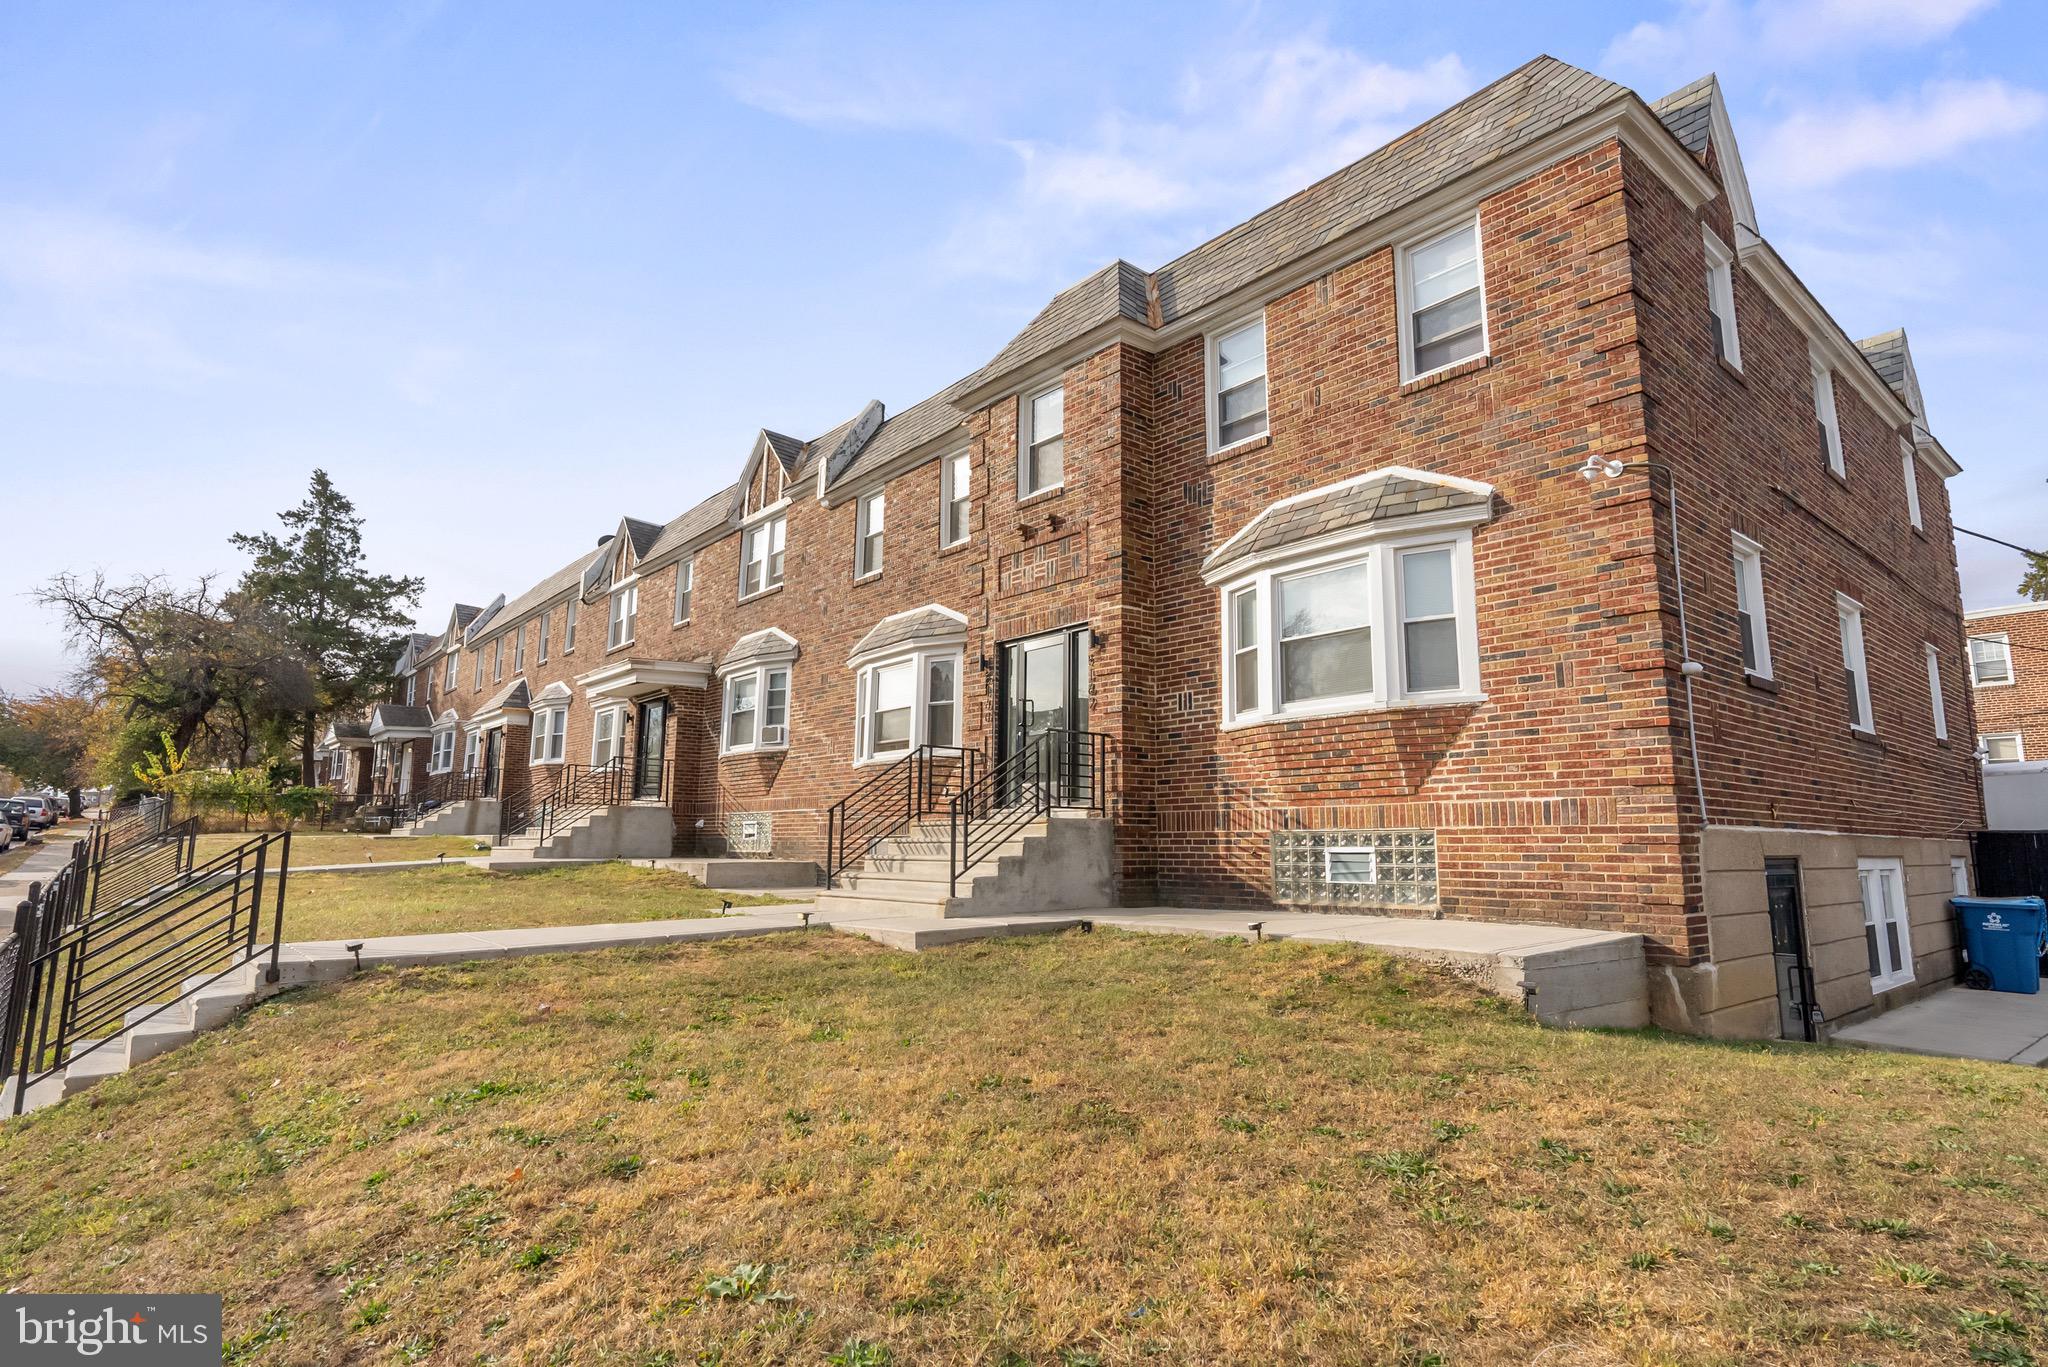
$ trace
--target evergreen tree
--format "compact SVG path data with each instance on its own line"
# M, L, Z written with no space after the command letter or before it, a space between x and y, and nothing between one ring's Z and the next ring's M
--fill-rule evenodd
M311 700L290 718L297 723L302 784L314 782L314 755L321 718L351 712L388 694L391 670L410 626L424 580L371 573L365 568L361 540L362 519L324 470L314 469L307 499L279 515L285 533L236 533L230 541L253 558L235 596L247 604L260 604L298 655L312 684Z

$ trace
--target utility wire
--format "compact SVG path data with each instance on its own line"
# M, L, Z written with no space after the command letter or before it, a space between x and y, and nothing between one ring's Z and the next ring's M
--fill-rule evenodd
M2044 552L2032 550L2005 540L1955 525L1953 531L1991 542L2031 557L2043 558Z

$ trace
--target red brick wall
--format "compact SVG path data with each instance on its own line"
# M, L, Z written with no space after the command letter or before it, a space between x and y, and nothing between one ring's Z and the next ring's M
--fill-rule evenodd
M2010 686L1991 685L1975 689L1976 732L1956 731L1958 738L1974 743L1975 735L2020 732L2027 761L2048 760L2048 608L1971 618L1965 625L1969 635L2005 633L2009 640L2014 683Z

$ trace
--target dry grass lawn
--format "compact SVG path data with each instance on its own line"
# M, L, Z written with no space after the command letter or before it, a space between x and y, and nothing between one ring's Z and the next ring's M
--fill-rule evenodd
M478 855L476 836L372 836L342 832L293 831L291 861L293 868L342 864L381 863L432 859L444 855L450 859ZM232 849L254 838L257 833L204 833L197 837L198 857L203 860Z
M289 881L283 938L296 941L682 918L717 914L727 899L736 907L781 904L775 897L717 894L683 874L610 862L496 874L465 865L384 872L294 875Z
M275 1001L230 1027L0 1133L0 1284L25 1290L212 1289L226 1295L230 1363L1325 1363L1691 1364L2030 1361L2048 1333L2047 1077L2020 1069L1862 1053L1541 1030L1503 1006L1356 948L1203 941L1102 932L901 955L830 933L383 974Z

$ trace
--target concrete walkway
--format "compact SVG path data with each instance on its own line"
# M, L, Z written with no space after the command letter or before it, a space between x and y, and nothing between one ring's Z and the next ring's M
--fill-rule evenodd
M2032 995L1949 987L1877 1016L1836 1029L1829 1041L1836 1044L1902 1052L2040 1066L2048 1065L2048 991Z
M70 858L72 845L84 836L85 828L79 827L72 830L54 830L42 834L42 844L18 866L0 875L0 910L6 913L0 919L0 928L12 928L14 907L27 897L31 883L45 882L62 868Z

